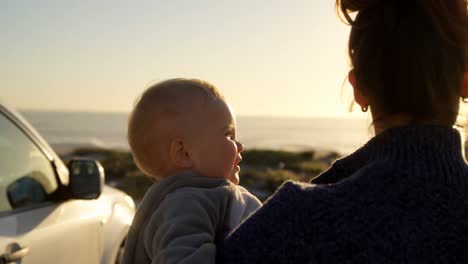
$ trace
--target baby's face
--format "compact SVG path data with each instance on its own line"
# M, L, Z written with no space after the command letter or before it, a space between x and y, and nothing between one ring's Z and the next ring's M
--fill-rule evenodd
M194 163L194 170L204 176L218 178L224 178L229 180L235 184L239 184L239 178L238 174L240 170L239 163L242 158L240 153L243 151L243 145L237 141L236 134L236 123L235 118L231 110L227 104L219 99L215 101L208 102L203 111L198 115L198 119L194 126L194 130L192 134L191 147L190 155Z

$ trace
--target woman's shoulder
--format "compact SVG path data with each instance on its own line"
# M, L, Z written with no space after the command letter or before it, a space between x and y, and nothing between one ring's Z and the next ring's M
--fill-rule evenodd
M264 263L269 262L288 263L289 258L296 255L300 251L308 250L308 246L314 244L310 241L319 241L323 236L334 237L333 222L334 217L330 215L335 213L332 204L337 204L331 200L336 199L328 191L334 187L288 181L281 186L274 195L269 198L261 208L248 218L235 230L229 236L219 247L218 256L219 263Z
M317 184L301 182L293 181L287 181L280 187L270 199L274 198L276 196L282 197L285 196L289 197L302 196L325 196L329 195L334 188L334 184Z
M272 210L278 210L278 212L282 211L281 207L286 211L293 212L291 211L302 212L299 214L308 214L308 212L313 212L317 210L327 210L334 207L332 206L338 203L339 197L335 195L335 185L325 185L319 184L319 185L307 183L291 181L287 181L266 201L263 207L275 208Z
M317 184L289 181L284 183L267 201L264 206L274 207L276 211L279 207L285 207L283 210L299 212L298 216L302 215L306 218L318 212L324 216L329 215L332 219L334 214L341 214L357 206L356 201L358 200L364 203L369 196L375 195L374 190L377 189L368 187L373 186L366 177L373 169L369 167L369 170L361 171L337 183L325 184Z

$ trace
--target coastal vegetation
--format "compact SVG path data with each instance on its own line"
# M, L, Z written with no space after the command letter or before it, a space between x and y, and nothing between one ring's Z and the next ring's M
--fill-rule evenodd
M241 163L240 180L240 184L254 194L263 201L276 191L276 189L286 181L290 180L304 182L308 182L325 170L330 166L332 162L341 157L339 153L331 151L324 151L320 152L312 150L297 152L279 150L257 149L253 149L242 152L243 159ZM98 148L80 148L61 156L65 160L69 160L74 157L86 157L99 160L105 169L106 179L106 183L122 190L129 194L136 201L140 200L144 195L147 190L154 182L140 171L134 162L130 152L110 149ZM468 153L468 141L465 144L465 153Z
M329 167L334 160L340 157L340 154L333 152L325 152L319 153L313 150L298 152L294 152L279 150L252 149L242 152L243 159L241 163L240 184L257 196L259 199L264 200L268 197L281 185L288 180L308 182ZM126 192L137 201L141 199L149 187L153 184L152 180L143 174L137 167L134 162L130 152L109 149L95 148L79 148L63 156L66 161L74 157L86 157L99 160L105 169L107 184L114 186Z

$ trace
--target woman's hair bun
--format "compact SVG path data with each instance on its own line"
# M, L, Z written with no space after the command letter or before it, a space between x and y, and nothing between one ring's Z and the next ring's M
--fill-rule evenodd
M365 10L367 10L377 5L383 1L386 1L384 0L336 0L336 5L338 13L341 13L344 17L347 22L352 25L354 21L350 16L350 13L359 12Z
M337 0L337 5L340 6L342 11L345 12L345 11L348 13L355 12L367 9L372 6L374 5L381 0Z

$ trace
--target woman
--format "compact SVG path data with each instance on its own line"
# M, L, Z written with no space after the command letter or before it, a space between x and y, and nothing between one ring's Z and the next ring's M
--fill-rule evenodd
M353 87L355 100L365 112L370 109L376 134L368 143L351 155L335 162L330 169L309 184L286 182L264 206L245 222L218 247L218 263L468 263L468 168L463 158L460 134L453 128L458 114L460 98L468 98L468 17L466 0L339 0L336 6L352 27L349 40L349 54L353 68L349 74L349 80ZM358 12L353 21L350 12Z

